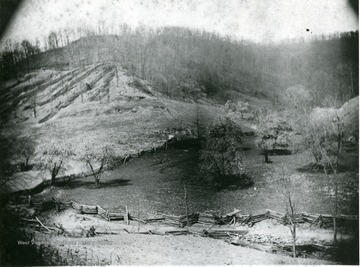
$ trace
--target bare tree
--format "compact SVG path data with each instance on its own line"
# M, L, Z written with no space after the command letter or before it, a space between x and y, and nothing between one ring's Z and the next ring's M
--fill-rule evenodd
M292 173L290 169L284 165L282 165L275 169L275 174L271 183L276 186L277 190L282 197L282 200L285 206L286 214L286 220L290 230L292 237L293 253L293 257L296 258L296 241L297 235L296 237L297 226L296 217L297 207L298 203L301 184L301 176Z
M15 141L16 143L15 147L18 154L20 156L24 159L24 165L25 169L28 169L29 167L29 162L30 158L34 155L36 146L36 142L34 136L28 135L20 137Z
M341 180L339 173L340 160L342 152L342 146L344 135L344 125L341 116L336 112L319 119L315 120L308 117L307 125L303 127L304 130L305 140L304 144L305 148L311 150L313 154L316 152L316 160L319 165L322 166L325 175L328 191L329 200L332 204L331 207L333 219L334 242L337 242L337 223L336 218L339 212L339 187Z
M51 176L51 184L54 184L56 178L65 168L65 162L67 158L73 154L71 150L64 144L58 142L52 141L50 142L46 142L42 143L38 149L39 153L35 159L38 168L49 172Z
M106 146L102 148L100 153L96 152L94 152L92 148L88 146L84 146L81 150L79 155L81 160L85 162L86 165L90 170L94 178L95 184L97 188L100 184L101 176L104 170L104 168L111 160L113 155L111 149L107 146Z

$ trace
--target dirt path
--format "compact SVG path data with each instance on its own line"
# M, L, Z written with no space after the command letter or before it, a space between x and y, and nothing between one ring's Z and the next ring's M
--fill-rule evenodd
M176 265L203 264L233 265L254 264L299 264L303 265L328 264L334 264L330 262L312 259L294 258L262 252L252 249L230 245L221 240L189 236L164 236L127 234L126 233L113 236L106 236L91 238L83 238L71 239L63 237L59 237L51 238L51 245L59 249L59 256L67 259L66 263L71 265L80 264L94 265L96 264L107 265L134 264L138 265L153 264L172 264ZM35 242L48 244L48 236L44 235L36 238Z

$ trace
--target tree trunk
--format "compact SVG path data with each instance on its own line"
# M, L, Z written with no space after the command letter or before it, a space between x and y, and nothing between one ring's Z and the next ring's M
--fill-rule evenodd
M55 177L56 177L53 173L51 176L51 185L55 184Z
M96 174L96 172L95 172L93 167L89 159L87 162L87 163L90 167L95 180L95 186L98 187L100 183L100 173Z
M296 228L297 227L293 226L293 235L292 233L293 239L293 257L296 258Z
M270 163L269 156L268 157L268 152L264 152L265 162L266 163Z
M119 79L117 66L115 66L115 68L116 80L117 86L119 86Z
M336 222L336 218L337 217L333 216L333 232L334 236L333 234L334 243L338 242L337 241L337 229Z
M196 106L196 124L197 134L197 138L200 140L202 136L200 135L202 134L201 131L200 112L200 108L198 104Z
M351 83L351 87L350 96L351 98L355 96L354 91L354 86L353 77L353 73L351 67L350 68L350 73Z
M185 192L184 198L185 202L186 214L187 222L187 226L190 226L189 221L188 207L187 196L187 192L185 184L184 185L184 194Z
M96 178L95 176L95 183L96 187L99 187L100 185L100 179L98 175Z
M337 241L337 229L336 218L338 210L338 185L337 181L335 181L336 185L335 183L335 204L334 202L335 207L334 209L335 211L333 217L333 230L334 234L333 239L334 237L334 243L338 242Z
M340 124L338 120L337 127L337 132L338 130L337 139L337 146L336 159L335 168L333 171L334 173L332 177L335 184L335 189L334 187L335 195L335 199L334 203L335 207L334 206L333 222L334 242L335 244L337 241L337 231L336 218L338 210L337 211L338 205L338 186L337 175L339 168L339 160L341 147L342 135L340 129Z

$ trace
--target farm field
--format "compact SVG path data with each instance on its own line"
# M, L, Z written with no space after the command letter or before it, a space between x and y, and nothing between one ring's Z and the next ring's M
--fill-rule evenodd
M125 206L135 213L139 213L146 217L147 215L163 213L181 215L185 214L184 191L184 184L187 191L189 208L190 212L196 212L215 211L221 214L228 212L236 208L244 212L245 214L263 212L269 209L283 212L285 208L282 198L269 178L274 168L284 163L293 164L294 169L303 167L312 160L309 154L272 157L273 164L263 164L263 158L255 148L251 151L246 151L244 156L248 169L254 181L254 185L246 189L240 189L235 186L228 188L215 188L205 184L198 178L198 163L199 151L193 148L187 149L170 148L166 150L159 150L155 153L147 154L139 158L131 160L115 171L106 171L101 178L101 187L97 189L92 176L73 180L62 185L56 185L35 196L37 200L55 198L65 202L71 200L93 205L97 204L112 210L120 209L124 210ZM331 210L327 195L325 175L297 171L299 175L303 175L303 187L298 189L302 192L297 209L302 212L329 214ZM357 210L356 197L358 193L356 173L349 174L354 176L350 183L342 188L344 197L342 205L344 214L354 214Z

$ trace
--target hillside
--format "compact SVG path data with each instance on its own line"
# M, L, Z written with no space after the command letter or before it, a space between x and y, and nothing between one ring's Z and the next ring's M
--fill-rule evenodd
M230 40L213 34L179 28L164 28L154 32L141 28L132 31L124 26L121 35L88 35L66 45L31 55L11 66L8 56L15 55L15 51L5 51L2 55L2 67L18 76L2 83L0 89L0 112L4 127L3 134L6 138L13 135L32 139L35 152L31 160L39 162L43 153L51 146L61 147L70 152L69 159L74 161L68 169L78 173L83 168L74 169L87 147L99 158L103 147L112 147L115 157L122 158L161 146L170 136L196 138L200 127L203 131L220 117L231 116L238 121L245 131L257 130L257 116L275 108L279 110L290 107L286 94L300 88L307 97L303 101L309 108L318 107L326 110L329 105L339 107L351 97L357 95L357 79L353 74L357 69L356 61L351 56L359 33L347 33L331 36L326 39L315 39L306 43L299 41L280 44L255 44L250 42ZM234 114L223 104L229 100L235 105L239 101L247 105L247 114ZM11 155L13 150L10 145L7 154L3 152L5 156L19 163L21 155L16 158ZM349 109L353 115L353 103Z
M34 140L35 155L39 155L51 144L69 148L73 153L66 174L80 173L84 171L84 166L78 167L79 155L84 152L80 150L85 146L89 146L94 154L99 154L101 149L108 146L112 148L116 157L121 158L163 145L171 134L181 138L196 138L199 122L203 130L219 118L233 115L229 110L212 98L205 95L196 96L198 102L194 101L194 94L184 94L181 98L168 95L157 90L148 82L132 75L119 64L107 62L83 66L60 68L44 68L32 71L16 79L7 80L0 88L1 101L0 110L2 120L6 122L3 135L10 136L15 133L21 136L27 136ZM252 131L257 129L254 119L259 110L265 109L272 110L272 103L263 97L237 91L224 89L227 95L235 104L237 100L249 103L249 117L238 121L245 131ZM345 124L349 126L349 136L356 135L353 130L357 117L356 109L359 98L354 98L340 109L344 114L346 120ZM35 57L45 63L45 57L49 58L46 64L50 65L57 51L53 50ZM82 39L65 48L58 48L64 51L76 47L81 48ZM315 112L324 113L322 109L314 109L315 117L320 118ZM29 159L34 163L40 159L36 156ZM92 37L96 40L102 40L110 45L109 39L99 39ZM110 58L101 57L104 62ZM14 160L20 162L20 156ZM40 176L36 173L30 176ZM111 49L112 45L104 48ZM92 58L89 54L85 58Z
M73 42L68 42L62 46L54 45L40 52L38 47L29 44L32 52L28 56L20 49L9 48L1 53L0 61L1 79L6 79L18 76L24 73L42 68L51 68L61 70L69 70L94 64L113 62L122 67L128 75L146 80L154 90L172 98L195 97L206 95L211 98L224 103L229 99L239 100L239 93L267 99L276 104L284 104L279 101L287 88L299 85L303 86L311 93L311 106L327 106L330 99L336 98L341 104L358 95L358 32L350 32L325 36L316 36L311 41L293 40L280 44L257 44L244 40L232 40L215 34L175 27L167 27L154 30L143 28L130 29L127 25L122 25L119 35L81 35ZM58 39L62 36L54 33L53 37ZM13 43L11 47L20 47Z
M196 138L198 127L203 130L219 118L225 116L227 112L224 107L205 97L200 99L195 103L193 99L189 98L181 100L172 99L157 92L145 81L128 75L120 66L112 63L101 63L72 69L65 70L43 69L31 72L16 80L11 80L3 84L0 92L2 96L1 110L2 118L6 122L2 135L8 138L18 136L27 138L36 151L30 159L30 165L41 162L41 155L51 146L67 148L73 154L67 159L68 165L64 174L75 174L87 171L83 163L79 164L79 155L83 154L83 147L89 147L95 155L99 155L103 147L111 147L115 157L122 158L129 155L135 156L143 150L149 150L163 145L171 134L178 138ZM245 95L239 95L244 101L248 101L252 113L260 106L270 106L267 101ZM34 186L50 173L26 172L32 177L30 186ZM17 163L22 162L21 155L15 156L14 149L10 146L9 151L10 157ZM251 120L243 120L244 131L252 131L252 124Z

